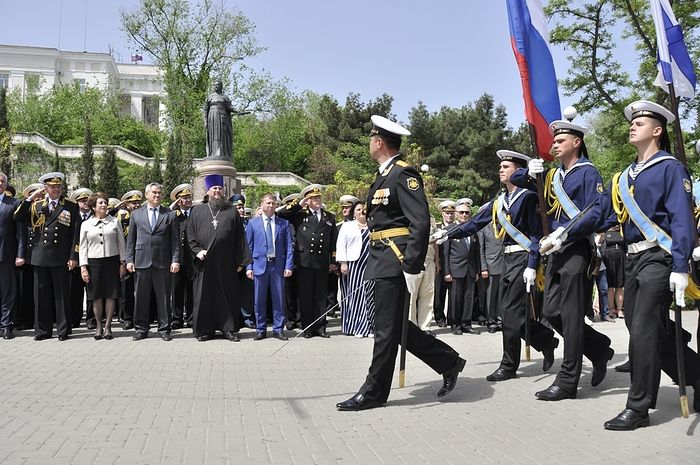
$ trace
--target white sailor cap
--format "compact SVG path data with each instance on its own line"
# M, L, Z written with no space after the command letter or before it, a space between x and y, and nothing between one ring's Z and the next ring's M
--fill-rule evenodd
M675 121L675 116L666 108L656 103L645 100L638 100L630 104L625 108L624 113L627 120L631 122L638 117L644 116L653 118L658 120L665 124L669 124Z
M297 201L302 197L300 193L294 193L287 196L282 199L281 203L286 205L287 204Z
M472 199L468 198L461 198L456 201L456 206L463 205L467 205L465 206L470 207L474 204L473 203Z
M53 185L53 186L62 184L65 178L64 174L60 172L51 172L45 174L39 178L39 182L48 185Z
M584 136L589 130L587 127L576 124L566 120L556 120L549 124L549 130L551 135L555 136L561 134L571 134L580 138L583 138Z
M131 190L124 194L121 198L122 201L131 202L136 201L140 202L143 201L143 193L139 190Z
M43 183L33 183L25 187L25 188L22 193L23 197L26 198L28 197L34 192L38 189L42 189L44 187Z
M310 185L304 188L300 193L302 197L307 198L315 196L321 196L321 192L322 186L319 184L310 184Z
M78 188L80 189L77 189L69 196L69 200L75 202L86 199L93 195L93 191L87 188Z
M360 200L359 199L352 195L342 195L339 200L339 204L343 207L349 207L358 202Z
M370 136L381 135L399 139L403 136L407 136L411 135L410 131L397 123L378 115L372 115L371 120L373 124L373 128L370 132Z
M527 164L532 158L521 153L509 150L498 150L496 153L500 160L503 161L513 162L519 164L523 166L527 166Z
M438 204L438 208L442 211L447 212L454 212L456 206L456 202L448 199L443 201Z
M188 183L184 183L177 186L171 191L170 198L173 201L182 197L191 196L194 190L192 185Z
M108 207L110 208L114 208L121 203L120 199L112 197L111 197L109 198L108 199Z

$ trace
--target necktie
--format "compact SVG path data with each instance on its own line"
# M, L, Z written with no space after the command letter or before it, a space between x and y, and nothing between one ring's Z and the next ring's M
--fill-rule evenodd
M49 213L52 213L54 210L56 206L56 201L54 200L55 201L51 201L49 205Z
M272 218L266 218L265 237L266 235L266 255L269 257L275 257L274 243L272 235L272 231L271 224Z
M151 208L152 214L150 223L151 229L152 231L155 227L157 218L157 212L156 208Z

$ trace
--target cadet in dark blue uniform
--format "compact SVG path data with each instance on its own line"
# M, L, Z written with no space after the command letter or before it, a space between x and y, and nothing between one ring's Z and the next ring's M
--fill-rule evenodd
M80 221L77 205L64 197L62 193L64 173L54 172L43 175L39 181L44 183L44 189L37 190L18 207L15 213L16 221L28 224L35 234L30 235L31 263L34 267L35 337L37 341L52 338L54 320L60 341L68 340L70 325L69 271L77 266Z
M336 405L337 409L343 411L363 410L382 406L388 400L402 328L407 292L415 294L420 273L423 268L428 246L430 217L421 177L414 168L402 160L399 152L402 135L410 134L405 128L385 118L374 115L372 119L374 126L370 134L370 155L379 165L379 174L368 192L367 215L371 243L365 278L374 280L375 318L375 335L372 362L365 382L354 396ZM451 346L420 330L414 323L409 322L406 349L443 376L443 385L436 395L441 397L452 391L466 363Z
M531 312L526 302L526 286L531 289L534 284L535 269L539 260L539 242L541 235L541 224L537 210L537 196L534 192L517 187L510 182L510 178L517 168L523 168L530 158L522 154L506 150L496 152L501 160L499 171L499 178L506 188L506 192L486 205L471 221L448 230L438 231L434 236L440 243L448 238L459 238L468 236L492 223L498 228L497 236L503 237L504 263L505 273L501 276L500 291L503 337L503 357L499 368L487 377L487 381L504 381L515 377L520 361L521 344L520 339L525 337L525 317ZM553 337L553 331L534 320L530 320L530 343L537 350L543 353L543 371L549 371L554 360L554 350L558 345L558 339Z
M553 384L549 388L535 393L538 400L555 401L575 397L582 368L582 355L586 356L593 363L592 386L600 384L606 375L608 362L614 353L610 346L610 339L584 323L585 310L589 308L592 297L592 279L588 271L592 258L592 236L603 222L605 212L602 179L598 171L587 158L587 152L583 138L587 129L569 122L560 120L550 123L550 131L554 137L553 148L556 157L561 163L560 167L547 173L545 187L550 225L554 232L540 242L540 250L552 245L546 269L543 313L549 323L564 339L564 356L561 368ZM542 159L533 159L528 164L528 170L520 169L511 178L513 184L535 190L534 177L544 171ZM593 203L593 208L566 233L565 228L575 215Z
M603 425L608 430L630 430L649 425L648 409L655 407L662 369L677 380L674 324L668 318L673 290L677 304L684 306L684 292L688 283L689 261L695 240L695 231L691 206L692 185L686 168L668 152L670 148L666 125L674 120L673 114L661 106L647 101L636 101L626 107L625 116L630 122L629 141L637 150L636 160L620 175L615 177L611 194L614 209L623 228L627 249L625 277L625 323L630 332L629 352L631 367L631 384L626 407L618 416ZM694 409L700 412L700 357L683 343L687 385L694 385Z

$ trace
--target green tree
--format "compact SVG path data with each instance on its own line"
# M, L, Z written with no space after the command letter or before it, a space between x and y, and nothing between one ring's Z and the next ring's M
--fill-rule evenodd
M233 68L247 58L257 55L263 49L256 44L253 24L237 10L229 10L223 1L203 0L195 5L186 0L143 0L130 11L121 10L122 28L134 45L149 55L162 70L166 94L165 101L174 128L180 131L185 152L204 154L204 134L201 109L210 88L213 77L220 78L225 84L231 84L238 90L245 88L245 82L249 82L254 87L260 84L259 80L245 77L247 69L240 65L234 73ZM240 110L250 109L243 105Z
M11 143L11 137L10 126L7 113L6 88L0 86L0 170L9 177L12 176Z
M84 132L84 137L83 150L81 156L81 163L78 172L78 182L80 187L92 189L95 184L94 180L95 176L94 155L92 133L90 120L86 118L84 123L85 127Z
M113 147L107 147L101 159L98 176L99 180L97 185L99 190L106 193L110 196L115 197L119 197L119 171L117 161L116 152Z

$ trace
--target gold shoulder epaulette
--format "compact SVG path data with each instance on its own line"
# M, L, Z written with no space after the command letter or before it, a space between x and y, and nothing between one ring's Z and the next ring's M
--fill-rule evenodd
M397 165L402 167L406 167L411 166L408 163L402 160L398 160L396 163Z

